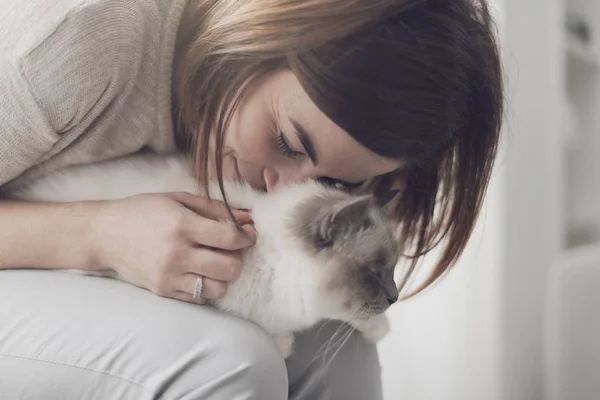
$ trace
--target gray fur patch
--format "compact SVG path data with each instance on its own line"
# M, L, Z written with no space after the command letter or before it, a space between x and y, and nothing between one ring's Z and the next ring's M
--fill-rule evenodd
M290 222L291 229L297 235L308 251L329 268L333 268L329 285L329 289L346 293L351 307L370 313L381 313L398 298L398 294L394 278L394 271L400 254L391 230L381 210L375 204L371 196L356 196L334 190L321 197L315 197L301 204Z

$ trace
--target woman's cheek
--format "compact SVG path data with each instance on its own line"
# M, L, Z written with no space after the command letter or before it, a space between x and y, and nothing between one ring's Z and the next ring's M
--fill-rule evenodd
M243 137L239 142L239 148L237 152L239 158L244 159L255 164L267 165L273 162L277 154L277 150L274 146L269 134L259 135L261 134L256 134L251 137Z

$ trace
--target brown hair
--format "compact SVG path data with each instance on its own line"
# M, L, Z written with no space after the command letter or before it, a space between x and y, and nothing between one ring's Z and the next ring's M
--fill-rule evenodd
M197 21L194 32L188 32L190 42L179 86L180 131L194 150L198 175L202 184L208 184L209 139L216 143L217 176L222 185L221 147L228 122L242 98L261 77L281 68L291 69L316 105L333 121L366 147L382 156L405 160L405 166L400 170L374 179L364 188L386 203L399 227L399 245L409 262L399 286L405 288L421 257L439 243L444 242L442 254L431 274L411 295L420 292L449 270L463 251L475 225L487 188L496 154L503 111L503 87L500 61L493 23L485 0L197 0L200 4L186 17ZM391 190L400 183L400 191Z

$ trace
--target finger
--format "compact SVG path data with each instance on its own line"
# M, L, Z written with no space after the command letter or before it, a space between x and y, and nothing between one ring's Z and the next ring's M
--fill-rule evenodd
M242 268L241 257L237 252L224 252L207 248L193 248L187 258L183 267L188 273L192 273L219 281L231 281L236 279L240 276Z
M185 220L185 225L182 233L187 239L196 244L229 251L240 250L254 245L257 233L255 227L249 224L243 225L241 230L236 227L233 223L221 222L196 216Z
M201 297L205 299L218 299L224 297L227 291L227 283L206 277L202 277L202 290ZM187 274L181 275L181 280L175 288L177 291L187 292L192 297L195 290L198 277L198 275L189 273Z
M192 211L206 218L218 221L231 219L224 202L194 195L186 192L179 192L177 193L171 193L170 196ZM249 210L241 210L231 207L233 215L240 224L252 223L252 218Z
M203 305L207 304L208 300L204 298L197 299L193 297L193 295L186 292L181 291L177 291L173 293L172 293L171 297L175 299L190 303L201 305Z

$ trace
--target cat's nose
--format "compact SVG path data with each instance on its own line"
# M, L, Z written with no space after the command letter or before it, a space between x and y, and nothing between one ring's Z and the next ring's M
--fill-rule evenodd
M391 305L397 302L399 297L399 292L396 284L393 278L393 270L389 270L385 279L383 288L385 296L390 306Z

